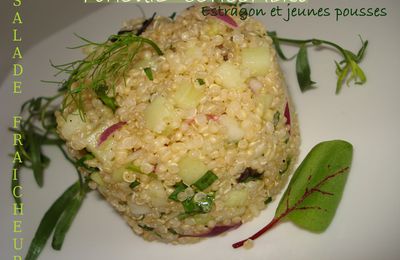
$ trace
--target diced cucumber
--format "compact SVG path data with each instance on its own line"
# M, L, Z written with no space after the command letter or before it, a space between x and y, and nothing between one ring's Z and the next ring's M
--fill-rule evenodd
M203 56L203 52L202 54L201 48L200 48L196 46L190 46L192 47L188 47L185 51L185 53L189 63L193 62L193 61L201 59Z
M123 167L121 168L120 168L112 172L112 180L117 183L122 182L123 182L123 174L125 170L125 168Z
M244 79L242 78L240 69L236 66L230 63L225 62L221 65L215 70L216 82L221 85L227 88L239 88L244 87Z
M77 110L67 116L65 120L65 124L62 126L61 131L62 135L67 139L70 139L74 133L80 132L85 126L86 124L82 119Z
M203 92L202 89L199 89L194 86L191 82L187 80L188 81L183 81L179 83L176 90L173 94L173 98L177 107L184 109L187 109L194 108L198 105L200 101L203 96Z
M151 60L153 59L142 59L134 63L133 68L138 69L142 69L148 67L152 67L153 63L155 63Z
M102 179L102 178L98 172L94 172L96 173L92 173L90 176L91 181L92 180L100 186L103 186L104 184L103 180Z
M169 120L176 116L174 111L171 105L164 97L158 96L148 105L144 111L144 118L146 127L155 132L160 133L165 129Z
M240 190L232 190L226 194L225 205L229 207L238 207L245 206L247 202L248 197L248 193L247 189L242 189Z
M266 74L270 68L271 66L271 56L269 48L265 46L261 47L249 48L242 49L242 65L244 68L248 68L250 71L252 76L261 76Z
M179 170L178 174L186 185L190 185L194 183L204 175L208 170L208 169L204 163L198 159L190 156L185 156L178 162Z
M244 132L240 126L236 119L226 115L224 115L220 117L220 121L222 124L222 125L226 127L227 131L227 137L229 141L234 141L234 142L238 141L244 136Z
M206 34L210 36L214 36L220 34L222 34L224 31L224 24L219 22L215 20L210 20L207 27L206 32Z
M264 113L263 114L264 119L265 119L269 118L269 114L271 109L270 108L272 104L273 100L273 97L271 95L267 94L262 94L258 96L258 97L259 102L262 104Z
M156 180L150 182L146 191L146 193L150 198L151 204L156 207L164 206L168 203L167 200L167 193L164 187L160 181Z
M196 223L196 224L201 225L207 225L207 223L211 220L213 220L213 217L208 214L197 214L199 215L194 215L193 217Z

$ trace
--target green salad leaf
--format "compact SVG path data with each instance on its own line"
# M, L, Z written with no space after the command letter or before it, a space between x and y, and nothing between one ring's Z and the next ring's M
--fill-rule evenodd
M330 224L334 216L342 195L347 178L352 159L352 154L353 150L352 145L345 141L336 140L321 143L314 147L300 166L299 166L291 180L289 186L281 200L276 211L275 217L283 216L286 213L289 220L301 227L314 232L323 232Z
M352 159L353 149L351 144L342 140L334 140L320 143L311 150L294 174L279 204L274 217L265 227L253 235L232 245L235 248L241 247L248 239L254 240L282 221L291 221L297 225L307 230L314 232L323 232L330 224L334 216L342 196L348 173L350 169Z

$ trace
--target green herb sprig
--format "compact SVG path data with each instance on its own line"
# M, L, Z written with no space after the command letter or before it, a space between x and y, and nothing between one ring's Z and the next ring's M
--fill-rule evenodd
M332 47L338 51L343 59L339 62L335 61L337 78L336 89L336 94L339 94L345 82L349 87L350 82L354 81L355 84L362 85L367 81L366 75L359 65L359 64L363 59L368 45L368 41L364 41L360 36L361 44L362 46L356 54L344 48L337 44L330 41L318 39L310 39L302 40L283 38L278 37L275 31L266 32L271 38L277 52L278 56L284 60L289 60L296 57L296 72L299 85L302 92L315 88L315 82L311 80L311 71L308 58L307 48L310 46L317 46L315 47L327 46ZM281 44L287 44L300 47L297 55L289 58L285 56L281 48Z
M22 145L19 144L15 146L15 153L19 154L22 160L14 160L14 168L16 172L16 178L12 178L11 185L11 190L20 185L19 182L20 178L19 177L21 168L30 168L33 172L34 178L38 186L42 187L44 183L44 171L47 167L50 161L49 157L43 153L43 147L49 145L61 147L64 142L56 133L56 122L54 114L55 110L53 106L52 108L50 104L62 94L59 93L53 97L45 97L33 98L27 101L21 106L20 115L24 118L21 122L18 129L9 129L17 135L20 135ZM18 207L21 203L21 199L19 197L14 197Z
M27 101L22 105L20 114L22 115L23 119L18 129L11 129L16 134L21 134L21 145L16 145L16 151L21 155L21 161L15 161L14 167L17 171L17 178L11 180L11 189L19 185L20 178L20 170L25 167L32 170L37 184L42 187L44 183L44 171L48 166L50 162L50 158L43 152L43 148L50 145L58 147L67 160L73 164L77 170L83 165L84 159L77 160L69 156L63 148L64 141L56 134L56 122L54 113L59 109L53 106L51 103L63 94L60 92L52 97L44 97L34 98ZM44 247L46 242L54 230L53 241L53 248L59 250L74 218L88 191L87 187L87 183L78 172L78 181L65 191L46 213L42 219L29 248L25 260L32 260L36 259ZM22 203L20 198L15 197L15 201L19 206Z
M76 106L82 119L85 120L82 94L86 90L92 89L104 104L109 107L114 111L117 107L115 99L115 86L122 77L125 81L125 74L131 67L133 60L144 45L148 45L154 49L157 55L163 55L161 49L152 40L136 35L132 32L127 32L116 35L111 35L108 40L102 43L96 43L77 35L85 44L70 48L73 49L92 46L96 49L90 53L85 59L79 60L64 64L58 65L51 65L59 71L56 75L60 73L66 73L70 75L68 79L63 84L63 88L66 89L66 96L64 99L63 108L69 107L72 103Z
M353 149L351 144L345 141L339 140L333 140L320 143L313 148L295 172L279 204L274 217L268 224L259 231L253 235L232 245L232 247L237 248L241 247L249 239L254 240L284 220L288 220L305 229L315 232L323 232L330 225L342 196L343 191L351 165Z
M25 260L36 260L53 233L52 244L53 249L60 250L66 235L89 190L88 186L89 178L83 178L78 170L83 170L90 174L98 171L98 169L90 167L84 162L94 158L93 154L88 152L79 159L70 157L64 147L65 141L59 137L56 130L57 126L55 113L60 110L58 105L55 101L64 96L64 101L60 112L71 105L75 105L78 109L82 120L85 120L82 93L86 90L92 90L103 103L114 111L117 107L114 94L114 86L119 77L124 77L126 72L130 67L135 56L144 45L150 45L159 56L163 54L161 50L153 41L136 35L129 31L112 36L104 43L95 43L81 37L85 44L73 48L80 48L88 46L94 46L94 51L89 54L87 58L61 65L51 65L58 70L57 75L63 72L69 74L68 79L62 82L48 82L60 85L58 93L51 97L43 97L33 98L25 102L21 107L20 114L22 118L19 128L10 130L21 136L21 145L16 145L16 151L20 155L21 160L14 159L15 179L12 175L11 186L12 193L20 182L20 170L24 167L32 170L37 183L41 188L44 183L44 172L51 160L43 151L44 147L50 145L58 147L66 159L75 167L78 174L78 180L72 185L56 200L43 217L31 243ZM20 197L13 197L20 208L22 202Z

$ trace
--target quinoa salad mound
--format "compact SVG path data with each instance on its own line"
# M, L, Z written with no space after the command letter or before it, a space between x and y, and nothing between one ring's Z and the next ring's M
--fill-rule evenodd
M154 17L139 36L154 42L162 52L161 56L153 46L141 40L134 43L128 52L134 53L122 75L113 80L105 79L107 89L101 92L88 88L82 91L78 101L70 95L65 96L62 110L56 114L59 134L66 142L70 154L76 158L84 160L85 166L80 169L82 175L91 180L88 187L98 190L126 221L135 233L147 240L157 240L170 243L189 243L233 229L257 216L282 189L297 159L299 143L299 133L297 121L276 56L271 40L266 34L266 28L259 22L250 18L243 21L234 17L236 27L217 17L202 15L202 6L193 6L174 19L163 17ZM127 22L121 32L133 33L143 27L143 20L132 20ZM83 84L92 84L89 77L74 83L72 89L78 89ZM88 53L100 52L94 47L84 49ZM118 63L115 57L111 55L110 62ZM116 105L109 105L111 97Z

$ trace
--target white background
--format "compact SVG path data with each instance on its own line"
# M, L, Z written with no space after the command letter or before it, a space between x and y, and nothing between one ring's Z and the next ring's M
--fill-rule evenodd
M281 18L259 17L270 30L276 30L282 36L296 38L316 37L335 41L355 52L360 46L358 34L370 42L365 59L361 64L369 80L364 86L344 87L340 95L334 95L336 81L333 59L339 59L338 54L325 50L321 51L309 50L313 80L318 83L318 89L300 94L296 80L294 62L281 62L299 117L302 137L301 160L317 142L332 139L344 139L350 141L355 147L353 165L343 197L334 221L325 233L316 235L300 229L290 223L283 223L256 241L253 250L233 250L230 244L256 232L273 216L278 200L253 221L222 237L213 238L194 245L177 246L146 242L132 233L123 220L95 192L89 195L66 238L62 251L56 252L48 245L39 259L48 260L93 259L97 260L116 259L248 259L400 259L400 204L398 188L400 183L399 156L400 138L399 102L400 96L399 76L400 60L399 47L400 1L322 1L310 0L308 5L296 5L303 8L336 7L385 7L388 13L387 17L346 17L337 22L334 17L303 17L284 22ZM1 48L0 131L1 143L0 202L0 259L12 259L13 252L12 247L12 199L10 193L11 159L7 155L13 151L11 134L7 130L23 101L33 96L50 95L56 88L41 84L41 79L51 79L54 72L49 65L49 58L58 63L77 59L81 54L64 48L78 43L73 32L99 42L116 32L124 20L141 15L135 4L123 5L85 5L77 1L24 1L21 13L24 23L21 34L23 38L22 49L24 70L23 83L23 94L19 96L12 95L12 79L9 74L10 58L13 49L11 21L16 8L12 7L12 1L1 1ZM24 255L42 216L51 204L76 178L73 168L62 159L61 155L50 149L45 151L52 157L52 163L46 172L44 188L39 189L28 171L23 171L25 214L23 219ZM183 9L185 5L164 4L143 6L148 17L155 11L164 16ZM272 5L258 5L268 11Z

